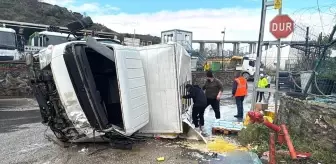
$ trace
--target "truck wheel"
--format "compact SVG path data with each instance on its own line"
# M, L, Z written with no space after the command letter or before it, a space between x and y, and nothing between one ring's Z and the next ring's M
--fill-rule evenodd
M246 72L245 71L242 75L247 81L250 77L250 74Z

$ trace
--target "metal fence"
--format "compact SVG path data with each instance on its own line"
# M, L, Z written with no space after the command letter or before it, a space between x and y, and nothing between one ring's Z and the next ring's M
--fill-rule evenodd
M294 91L299 92L303 92L308 82L311 82L307 93L311 95L332 95L336 93L336 59L333 55L334 50L333 50L336 46L327 47L328 43L327 41L329 36L323 36L322 33L315 32L314 29L300 25L296 24L292 39L292 41L304 41L304 44L291 44L288 59L286 62L286 70L290 72L290 79L293 84L291 88ZM315 68L319 61L320 63L320 67ZM327 55L323 56L324 49ZM312 76L312 80L309 81L310 76Z
M192 103L191 99L182 99L182 113L185 113L188 108ZM191 84L191 83L190 79L189 81L187 81L180 85L180 95L182 96L187 95L188 91L187 92L186 86L187 84Z

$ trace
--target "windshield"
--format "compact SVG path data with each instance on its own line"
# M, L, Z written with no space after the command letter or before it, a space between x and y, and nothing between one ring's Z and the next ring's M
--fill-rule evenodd
M7 32L0 31L0 49L16 49L16 37L15 33Z
M67 37L62 36L58 36L46 35L47 38L45 39L45 43L43 44L44 46L45 47L49 45L55 45L63 43L68 42Z

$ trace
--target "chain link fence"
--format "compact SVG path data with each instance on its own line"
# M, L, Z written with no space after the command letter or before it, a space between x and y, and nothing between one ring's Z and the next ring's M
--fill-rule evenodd
M328 47L328 42L329 36L323 36L322 33L319 33L312 28L301 25L296 24L292 39L292 41L304 41L303 43L291 44L288 58L286 61L286 71L290 71L290 80L292 83L291 91L300 92L304 92L305 88L308 84L310 76L313 76L307 92L308 94L313 95L327 95L332 98L336 100L333 96L336 92L336 59L333 54L335 46ZM315 69L315 68L319 61L321 66ZM322 54L326 52L325 56Z

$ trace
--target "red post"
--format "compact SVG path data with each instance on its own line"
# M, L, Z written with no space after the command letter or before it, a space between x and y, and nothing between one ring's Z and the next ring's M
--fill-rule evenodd
M281 145L283 145L285 142L284 134L280 132L279 134L278 132L278 143Z
M281 128L278 126L274 124L269 122L270 121L264 120L264 125L276 132L277 132L277 133L281 131Z
M276 153L275 148L275 135L272 131L270 134L269 150L269 164L276 164L276 160L275 151Z
M250 118L252 123L256 123L255 122L259 123L263 123L264 119L263 120L263 116L260 112L250 111L249 110L248 115Z
M295 150L289 135L287 128L285 124L282 124L281 127L284 134L285 139L290 153L291 158L293 159L297 159L296 151Z

